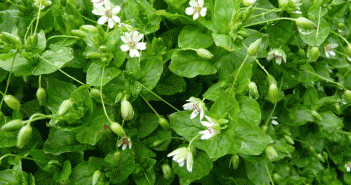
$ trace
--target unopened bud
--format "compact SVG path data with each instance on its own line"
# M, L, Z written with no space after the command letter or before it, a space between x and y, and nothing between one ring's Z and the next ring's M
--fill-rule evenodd
M351 44L348 44L346 51L347 49L347 52L348 56L351 57Z
M318 48L319 47L312 47L309 51L308 58L313 62L317 61L318 57L319 59L320 52Z
M170 125L168 121L167 120L167 119L160 117L159 118L159 123L161 126L163 128L167 130L169 130L170 129Z
M303 17L300 17L295 20L296 22L297 27L299 27L305 29L316 29L317 27L317 25L315 24L310 20Z
M5 103L9 106L7 107L9 107L14 110L18 110L16 111L20 110L21 106L21 104L18 99L11 95L5 95L4 98Z
M119 92L116 97L115 99L115 103L117 103L121 101L124 95L122 92Z
M85 57L91 59L95 59L100 58L103 56L99 53L95 52L90 52L92 53L86 53Z
M82 30L83 30L91 32L97 32L97 28L95 26L89 25L84 25L79 28Z
M84 31L78 30L71 30L71 35L79 37L83 39L87 37L87 35Z
M235 155L233 155L230 162L231 162L234 170L238 169L239 163L239 157L236 153Z
M325 160L328 160L328 156L327 152L323 151L322 154Z
M98 183L99 179L102 174L103 173L99 170L96 170L93 175L92 180L92 185L96 185Z
M156 147L160 145L164 142L164 139L160 139L162 140L158 140L154 142L153 141L152 147Z
M27 125L21 128L18 134L17 141L17 147L19 148L23 148L27 143L31 136L32 132L32 128L29 123L28 125L27 123Z
M20 39L19 37L7 32L2 32L1 34L4 36L2 37L6 39L3 40L8 42L8 44L10 44L16 45L20 44Z
M325 161L325 160L321 154L317 154L317 157L320 162L324 163Z
M289 143L289 144L294 145L294 141L293 140L290 136L286 135L284 135L285 140Z
M349 90L345 90L344 93L344 98L347 103L351 104L351 91Z
M134 112L133 108L131 104L128 100L122 100L121 105L121 113L124 120L129 120L133 118L134 116Z
M299 56L303 58L307 57L306 56L306 53L304 49L300 48L298 51Z
M266 125L263 125L261 128L261 129L265 134L267 132L268 128Z
M247 50L247 54L251 56L256 56L258 53L262 39L260 38L258 39L254 42L250 44L249 48Z
M18 119L14 120L12 120L8 122L4 125L2 127L2 131L6 131L4 132L9 131L9 132L12 131L16 131L22 128L23 124L22 125L22 120Z
M172 177L173 173L171 167L167 164L163 164L162 167L163 177L167 180L168 180Z
M265 148L265 153L267 157L269 160L273 160L273 159L278 157L278 155L276 151L273 146L270 145Z
M40 105L43 105L46 101L46 92L44 88L40 87L40 89L39 87L36 93L36 96L38 100Z
M103 53L106 53L110 50L105 46L103 45L99 47L99 51Z
M111 127L110 127L113 132L119 136L122 137L126 136L126 134L123 128L120 124L116 122L112 122L111 125Z
M254 82L250 82L248 85L249 90L251 94L255 96L256 98L259 97L259 94L257 86Z
M273 175L273 180L278 183L283 179L279 174L275 173Z
M71 108L74 102L70 99L66 99L68 100L64 100L61 104L58 111L58 115L62 115L68 112Z
M335 103L334 105L336 112L336 114L340 115L342 113L339 103Z
M196 51L197 55L201 57L202 58L209 60L213 57L213 54L209 51L207 49L199 48L201 49L196 49Z
M270 103L274 103L278 102L279 98L279 91L276 85L277 84L272 83L269 87L268 94L268 101L272 102Z
M317 119L321 121L322 120L322 116L317 112L314 110L312 112L311 110L311 115Z
M91 91L90 92L93 97L99 99L101 98L101 91L99 89L93 88L89 90ZM105 99L106 98L102 93L102 98Z

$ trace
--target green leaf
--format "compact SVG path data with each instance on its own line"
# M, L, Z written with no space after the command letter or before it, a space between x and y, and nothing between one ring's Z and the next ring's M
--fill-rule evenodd
M65 184L69 181L69 177L71 174L71 164L69 160L67 160L63 163L62 170L60 173L57 171L56 172L54 175L54 179L55 181L60 183Z
M217 0L215 1L214 10L214 15L213 19L215 24L216 24L219 29L221 33L229 33L230 29L230 24L232 17L233 11L238 9L241 6L234 6L237 5L237 2L234 3L234 0Z
M337 116L332 112L330 111L319 114L322 116L322 120L317 122L318 124L322 126L323 129L330 130L338 130L343 128L344 124L343 125L343 120Z
M131 150L127 149L126 150L122 150L120 156L121 158L119 162L118 161L118 166L113 168L112 173L111 171L110 179L112 183L119 183L123 181L128 178L129 175L134 171L135 167L134 155L133 155Z
M6 148L14 146L16 146L17 142L17 138L18 132L8 132L0 131L0 148Z
M73 53L71 52L71 48L66 47L62 47L60 48L56 48L49 50L45 51L41 56L43 58L39 58L39 60L38 65L33 68L32 74L35 75L49 74L54 72L63 67L67 63L73 59Z
M134 172L133 177L133 178L136 184L139 185L146 185L155 184L156 177L155 173L154 166L156 162L156 160L151 158L149 158L142 164L139 165L144 169L139 173L135 174Z
M208 89L207 90L203 95L204 98L212 101L215 101L226 91L220 87L220 86L222 82L217 82L219 83L214 84Z
M255 3L255 9L249 18L242 24L247 25L249 25L273 19L277 17L277 11L272 11L270 12L266 10L272 10L276 7L272 5L269 0L260 0ZM273 39L270 39L270 43L272 40L274 43ZM272 35L271 35L269 36L274 36Z
M34 160L35 163L43 170L50 173L54 173L56 171L60 169L61 162L62 160L62 156L57 156L50 154L45 154L42 150L36 149L34 149L30 151L30 154Z
M206 60L201 58L193 51L176 51L172 56L171 60L170 67L169 67L172 72L180 76L191 78L195 77L199 75L207 75L214 74L218 71L217 70L213 65Z
M92 181L93 175L94 173L97 169L93 166L89 165L87 162L83 162L79 164L74 168L72 173L71 176L70 184L79 185L83 185L90 184Z
M316 74L316 73L312 66L308 63L307 63L303 65L299 68L303 71L300 71L299 77L299 81L302 82L313 82L319 80L319 77L315 75L314 74ZM313 74L311 73L315 73Z
M249 160L245 160L246 171L247 175L251 182L252 182L256 185L269 185L270 183L270 174L272 174L272 167L273 165L269 163L262 158L259 158L258 161L250 162ZM269 171L266 170L270 169L269 170Z
M319 46L325 41L329 34L330 30L330 26L328 22L325 19L321 18L319 26L317 29L318 30L314 30L309 34L302 34L300 31L300 37L304 42L310 46ZM318 21L313 21L316 22Z
M186 164L182 167L179 167L178 163L177 163L173 161L172 163L172 167L174 171L175 175L177 173L180 178L180 184L188 185L189 184L204 177L209 174L210 170L214 167L213 166L212 162L205 152L198 152L197 156L194 156L194 161L192 171L191 173L187 171Z
M33 67L30 61L29 61L23 56L26 54L22 53L22 55L20 54L16 54L16 58L15 58L13 66L12 71L16 76L28 76L32 74L32 71ZM0 67L5 70L7 71L11 71L11 68L14 54L10 53L12 54L0 54Z
M73 94L70 95L70 99L80 107L82 107L89 112L85 114L86 120L92 116L93 112L93 102L89 92L90 85L84 85L82 86L81 86L71 93Z
M206 33L203 33L203 31L201 31L199 27L191 26L185 26L181 31L178 37L178 46L185 49L186 48L191 48L196 49L203 48L207 48L211 46L213 42L212 36Z
M151 134L158 126L159 124L159 117L152 113L145 113L139 115L138 130L138 138L144 138Z
M237 115L239 110L239 105L235 98L231 88L230 88L226 90L226 92L221 95L214 103L211 107L210 112L216 114L220 117L225 117L225 116L228 112L229 114L233 119L237 119Z
M163 66L162 62L159 58L155 57L151 57L153 58L148 58L140 62L140 70L138 73L138 81L151 90L152 89L155 87L159 80L163 70ZM145 89L143 89L143 93L147 93L148 91Z
M311 114L309 109L304 106L297 106L293 108L292 108L286 116L283 116L279 117L279 122L283 122L288 125L291 126L300 126L305 124L308 122L313 122L314 120L313 116Z
M246 60L245 63L241 65L242 66L238 68L234 71L233 76L235 80L236 77L236 83L234 84L235 88L235 94L239 94L243 92L246 88L247 89L249 83L252 76L252 73L253 63L248 63ZM242 62L244 62L243 60Z
M234 48L235 45L232 39L229 35L224 34L220 34L212 33L212 36L214 41L217 47L218 46L223 47L225 49L229 51L238 50L237 48Z
M248 97L244 96L239 99L238 100L240 107L238 116L239 118L244 120L248 123L258 126L261 121L261 110L259 105L257 101Z
M147 146L151 146L149 147L153 149L154 150L159 151L163 151L167 150L169 144L171 143L172 131L168 130L164 130L162 127L158 127L156 130L147 137L141 141ZM155 147L152 146L153 143L157 141L163 141L161 144Z
M59 155L63 153L72 152L77 152L84 151L90 148L90 146L88 145L79 143L75 138L76 133L74 132L66 132L53 128L51 128L49 132L48 138L44 144L43 148L43 152L55 155Z
M87 84L94 86L101 86L101 80L103 69L105 67L104 76L103 77L102 86L103 86L116 77L121 73L121 70L118 69L114 67L107 67L97 64L93 62L94 63L91 63L88 69L86 77Z
M156 85L155 90L158 94L163 95L171 95L183 92L185 91L187 85L185 80L181 77L173 73L171 73L165 79Z

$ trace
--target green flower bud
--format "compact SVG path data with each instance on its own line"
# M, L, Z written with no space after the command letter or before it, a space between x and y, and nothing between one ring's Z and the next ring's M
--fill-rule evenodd
M5 95L4 98L5 103L9 106L8 107L12 108L11 109L19 111L21 107L21 104L19 100L13 96L11 95Z
M97 99L101 99L101 91L99 89L93 88L91 90L90 88L90 93L93 97ZM103 94L102 97L104 100L106 98Z
M300 48L298 51L299 56L303 58L307 57L306 56L306 53L304 49Z
M244 6L251 6L256 3L256 0L244 0L242 1Z
M284 137L287 142L288 143L292 145L294 145L294 141L293 140L290 136L286 135L284 135Z
M313 47L309 50L308 57L312 62L318 61L316 60L319 58L320 52L318 47Z
M282 129L282 133L285 135L291 136L291 133L287 130L286 129Z
M153 141L152 147L156 147L160 145L164 142L164 139L160 139L162 140L158 140L154 142Z
M345 24L343 23L338 23L338 28L337 29L341 31L345 31L347 28Z
M322 116L317 112L314 110L312 111L311 112L312 116L321 121L322 120Z
M123 128L120 124L116 122L112 122L111 125L111 127L110 127L113 132L119 136L122 137L126 136L126 134Z
M229 83L228 85L227 83L223 81L224 82L220 82L220 87L221 89L225 89L229 87Z
M273 176L273 180L278 183L279 182L284 179L279 175L280 174L274 173Z
M351 91L349 90L345 90L344 93L344 98L346 102L350 104L351 102Z
M2 131L6 131L4 132L8 131L10 132L12 131L16 131L22 128L23 124L22 125L22 120L18 119L14 119L16 120L12 120L8 122L4 125L2 127Z
M311 146L308 148L311 153L316 154L315 148L312 146Z
M278 155L276 151L273 146L269 145L265 148L265 153L267 157L269 160L273 160L273 159L278 157Z
M68 100L64 100L61 104L58 111L58 115L62 115L66 113L70 110L73 105L74 102L70 99L66 99Z
M44 88L40 87L40 89L39 87L36 93L36 96L38 100L40 105L43 105L46 101L46 92Z
M295 20L296 22L297 27L299 27L305 29L317 29L317 25L315 24L311 21L310 20L303 17L300 17Z
M88 36L84 31L78 30L71 30L71 35L79 37L83 39L87 37Z
M102 57L103 56L99 53L95 52L90 52L92 53L86 53L85 56L86 58L91 59L97 59Z
M278 0L279 8L282 8L280 9L285 10L286 7L288 7L289 0Z
M36 46L38 43L38 37L37 33L35 33L31 36L30 37L32 41L32 46Z
M80 27L81 30L86 31L93 32L97 32L97 28L95 26L89 25L84 25Z
M328 160L328 156L327 152L323 151L322 154L325 160Z
M103 45L99 47L99 51L103 53L106 53L110 50L105 46Z
M321 154L317 154L317 157L320 162L324 163L325 161L325 160Z
M277 84L272 83L274 84L272 84L269 86L268 95L268 101L272 102L270 103L274 103L278 102L279 98L279 91L276 85Z
M261 129L265 134L267 132L268 128L266 125L263 125L261 128Z
M159 123L163 129L168 130L170 130L170 125L168 121L167 120L167 119L160 117L159 118Z
M239 163L239 156L236 154L232 156L231 161L230 161L232 165L234 170L238 169Z
M2 33L3 37L1 37L6 39L1 39L4 41L8 43L9 44L17 45L21 43L20 40L20 38L19 37L7 32L2 32L1 35Z
M351 143L351 135L348 135L347 138L350 143Z
M247 50L247 54L251 56L256 56L258 53L262 39L260 38L258 39L254 42L250 44L249 48Z
M27 123L27 125L21 128L18 134L17 141L17 147L19 148L23 148L27 143L31 136L32 132L32 128L29 123L28 125Z
M134 115L134 111L132 106L130 102L127 100L122 100L121 107L121 113L124 120L128 120L132 119Z
M340 115L342 113L339 103L335 103L334 105L336 113L336 114Z
M249 90L252 95L257 98L259 97L259 93L257 87L257 86L254 82L250 82L248 85Z
M171 167L167 164L163 164L162 167L163 176L166 180L170 180L170 179L172 176L173 175Z
M201 49L196 49L196 51L197 55L201 57L201 58L208 59L208 60L212 58L213 56L213 54L209 51L207 49L199 48Z
M92 185L96 185L99 180L99 179L102 174L102 173L100 170L96 170L93 175L92 181Z
M115 99L115 103L117 103L122 100L122 99L124 95L122 92L119 92L116 97Z
M243 12L241 17L243 18L240 20L245 21L251 16L251 15L253 11L252 12L253 8L251 5L250 7L249 7L245 10Z
M347 54L348 54L350 58L351 56L351 44L348 44L347 48L346 51L347 49Z

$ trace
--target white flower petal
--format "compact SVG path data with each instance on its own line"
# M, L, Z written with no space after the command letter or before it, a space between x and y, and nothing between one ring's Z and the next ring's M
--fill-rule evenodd
M325 47L325 54L328 59L329 57L329 53L327 49Z
M121 47L120 47L122 51L127 51L131 48L127 45L121 45Z
M198 5L201 7L203 7L204 3L204 0L198 0Z
M204 117L211 123L214 124L213 120L209 117L207 116Z
M122 145L122 141L121 139L118 143L117 147L120 147Z
M110 29L111 27L111 30L114 26L114 22L112 18L109 18L108 21L108 25Z
M121 21L121 20L118 16L114 15L113 14L112 18L115 22L120 23Z
M122 150L124 150L128 147L127 146L125 143L122 147Z
M207 130L202 130L204 131L199 131L199 135L200 134L206 135L211 133Z
M204 121L200 121L202 122L200 123L206 127L210 127L214 125L215 124L210 122Z
M111 4L109 0L104 0L104 4L106 9L109 10L111 10Z
M192 172L193 164L193 157L191 152L190 151L187 157L187 170L190 172Z
M193 110L194 106L194 103L187 103L183 105L184 110ZM187 101L188 101L188 100L187 99Z
M200 15L203 17L206 15L207 9L208 8L202 8L200 12Z
M121 40L125 43L129 42L128 41L126 37L125 36L121 36Z
M190 119L192 119L196 117L199 113L198 109L194 109L194 110L191 115Z
M184 165L186 160L184 159L186 158L182 158L181 161L178 162L179 161L177 161L179 165L180 167L184 167L182 166Z
M272 123L274 125L278 125L280 123L275 120L272 120L271 124Z
M192 8L193 7L197 6L197 2L194 0L190 0L189 4Z
M279 66L281 63L281 58L277 58L276 61L276 62Z
M132 147L132 143L129 138L129 149L133 148Z
M93 14L102 16L105 15L105 11L104 8L100 7L100 8L93 9L92 12Z
M105 24L107 22L108 18L107 16L103 16L98 19L98 24Z
M335 56L337 54L333 51L329 51L329 54L333 56Z
M112 9L112 14L118 14L120 12L121 8L120 6L117 6Z
M141 50L145 50L146 48L146 43L140 42L142 43L137 43L136 46L137 49Z
M196 12L193 16L193 20L196 20L199 16L199 12Z
M137 49L130 49L130 53L129 51L130 57L132 57L132 58L136 56L137 57L139 57L139 53Z
M204 109L202 107L200 110L200 121L203 119L204 115Z
M136 39L135 42L138 42L143 39L144 35L145 34L139 34Z
M191 15L194 14L194 9L195 8L190 7L186 8L185 14L186 13L187 15Z
M169 157L177 155L179 153L180 149L177 149L173 151L166 156Z
M132 40L136 42L139 42L137 41L139 32L138 31L134 31L133 35L132 36Z

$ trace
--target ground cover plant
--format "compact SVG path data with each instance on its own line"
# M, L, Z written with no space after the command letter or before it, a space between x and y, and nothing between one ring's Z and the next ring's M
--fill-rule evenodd
M125 0L7 0L0 3L0 184L75 184L79 185L134 184L140 185L195 184L243 184L247 185L284 184L351 184L351 71L351 0Z

